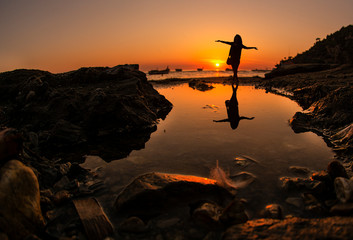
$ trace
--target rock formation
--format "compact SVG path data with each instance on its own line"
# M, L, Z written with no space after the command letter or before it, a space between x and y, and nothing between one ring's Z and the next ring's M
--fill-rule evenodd
M1 169L0 174L0 230L6 233L10 239L23 239L31 234L35 234L43 230L44 226L44 221L41 210L39 184L36 176L32 170L17 160L11 160L4 165Z
M157 92L147 81L145 74L128 66L117 66L112 68L105 67L83 68L70 72L58 74L52 74L48 72L36 70L17 70L0 74L0 113L0 123L14 127L24 132L25 137L31 140L32 146L38 148L40 153L48 157L62 157L78 159L80 155L93 153L98 154L106 159L115 159L126 156L134 149L139 149L143 148L150 135L156 128L157 119L165 117L172 108L172 104Z

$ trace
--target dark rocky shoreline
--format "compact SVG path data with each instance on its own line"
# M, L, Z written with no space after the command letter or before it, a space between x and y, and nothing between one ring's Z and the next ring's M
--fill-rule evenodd
M134 69L130 66L123 66L109 68L82 68L76 71L59 74L52 74L48 72L37 70L17 70L0 74L0 107L2 115L1 124L18 129L36 150L38 154L51 158L60 158L77 161L78 157L91 152L103 156L107 159L117 159L128 155L132 150L143 148L150 135L156 128L157 119L166 117L173 105L162 96L157 93L147 81L145 74Z
M334 187L338 178L342 183L349 182L348 178L352 176L352 131L350 125L353 121L352 102L353 67L349 64L320 71L283 75L269 79L255 78L240 78L241 84L250 84L275 92L280 89L302 106L305 112L295 114L290 123L295 132L312 131L325 137L337 153L338 160L322 167L323 171L314 173L298 167L292 169L299 175L294 178L285 177L280 179L280 187L288 203L308 214L309 218L283 216L280 205L271 202L263 211L260 219L248 219L246 212L246 200L235 198L234 189L229 189L213 180L191 176L151 173L138 177L119 194L115 203L115 211L106 214L118 216L119 220L102 218L101 212L88 222L78 215L77 200L91 199L107 192L104 183L97 176L95 172L81 168L82 154L100 155L107 159L115 159L128 154L133 149L143 148L159 118L164 118L173 106L154 90L144 74L128 66L119 66L112 68L83 68L69 73L57 74L36 70L19 70L0 74L0 90L1 126L18 129L0 133L3 140L0 146L9 143L23 144L23 150L14 145L13 152L3 152L0 191L0 202L7 207L2 208L0 220L1 236L5 239L94 239L87 232L86 224L94 224L107 231L99 237L111 236L111 239L272 239L284 237L289 239L320 238L351 239L352 235L350 229L353 222L353 205L350 201L342 202L342 196L337 199ZM230 78L206 78L208 79L169 80L151 83L170 85L188 82L191 87L204 91L211 89L211 83L230 83ZM12 188L19 189L15 195L8 194L7 182L11 182ZM32 184L28 191L21 189L24 181ZM32 220L22 216L24 212L31 212ZM16 169L11 175L8 169ZM28 197L32 208L28 207Z

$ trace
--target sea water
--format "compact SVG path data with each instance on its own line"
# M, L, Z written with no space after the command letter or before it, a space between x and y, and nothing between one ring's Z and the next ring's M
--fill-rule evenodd
M256 89L252 86L239 86L237 93L239 115L250 118L255 117L251 120L246 119L240 120L238 127L233 129L229 122L217 122L213 121L228 119L225 101L230 99L233 93L231 85L213 84L214 88L204 92L192 89L186 84L170 86L154 86L158 91L173 103L173 108L165 120L161 120L157 126L157 131L152 134L144 149L132 152L128 157L107 163L96 156L89 156L83 166L91 169L99 168L99 175L106 183L113 195L118 193L123 187L139 175L152 171L194 175L205 177L209 177L211 169L215 167L217 159L220 167L228 174L232 176L245 171L256 176L255 181L244 189L239 190L239 195L248 200L251 209L258 210L262 208L267 204L284 202L285 194L279 189L279 178L283 176L293 176L289 170L289 166L299 166L306 167L312 170L323 170L334 157L333 151L327 146L322 138L311 132L296 134L291 128L288 122L295 113L302 110L297 103L287 98L269 93L261 89ZM244 156L254 160L249 166L242 166L237 164L236 159Z
M188 70L190 71L183 71L179 72L175 71L170 71L170 73L161 75L149 75L146 71L146 75L148 80L161 80L173 78L178 78L182 79L191 78L197 78L218 77L226 77L233 76L233 71L216 70L212 70L194 71ZM246 70L240 70L238 73L238 77L264 77L265 73L269 72L268 71Z

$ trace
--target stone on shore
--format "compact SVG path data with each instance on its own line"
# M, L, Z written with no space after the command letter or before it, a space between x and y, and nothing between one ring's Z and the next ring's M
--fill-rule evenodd
M22 239L31 234L35 234L41 231L44 227L44 221L41 210L40 203L40 197L39 184L36 176L31 169L17 160L11 160L4 165L0 171L0 206L1 204L0 213L0 228L12 239Z
M123 190L118 196L115 202L115 207L118 212L133 214L136 216L149 216L158 214L164 211L167 211L176 207L185 206L189 209L188 204L194 203L201 200L207 200L215 202L221 205L224 205L232 199L232 195L226 190L216 185L216 181L212 179L204 178L196 176L172 174L154 172L152 173L148 173L138 177Z

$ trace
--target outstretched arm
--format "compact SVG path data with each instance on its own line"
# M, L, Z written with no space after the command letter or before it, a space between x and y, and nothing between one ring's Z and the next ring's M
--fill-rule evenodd
M249 120L251 120L255 118L253 117L249 117L251 118L242 116L241 118L240 116L240 120L244 119Z
M232 45L233 43L234 42L230 42L219 40L214 41L216 42L220 42L225 44Z
M244 45L243 44L243 48L246 49L253 49L258 50L257 47L248 47Z
M213 122L229 122L229 119L224 119L222 120L213 120Z

